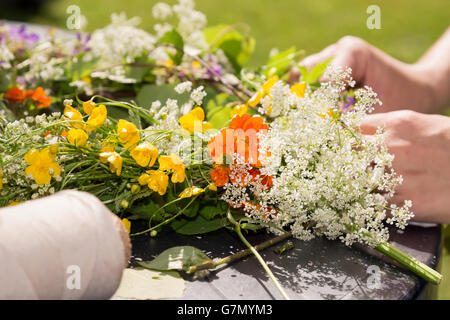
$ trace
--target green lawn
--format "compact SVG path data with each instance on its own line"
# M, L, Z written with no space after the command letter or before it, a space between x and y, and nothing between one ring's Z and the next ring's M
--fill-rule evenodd
M421 0L368 1L364 0L246 0L197 0L197 7L207 15L210 26L221 23L229 24L246 23L256 39L256 50L249 64L256 65L265 61L271 48L285 49L293 45L300 49L305 49L307 53L313 53L334 42L344 35L353 35L361 37L395 57L407 62L412 62L419 58L425 51L444 31L450 24L450 1L446 0L425 1ZM66 9L69 5L75 4L80 6L82 14L87 17L89 32L107 24L111 13L125 11L128 16L140 16L143 20L142 27L150 31L155 21L150 12L156 0L51 0L36 13L26 13L22 10L7 10L0 5L0 18L20 20L56 26L64 28L67 16ZM367 13L366 9L369 4L378 4L381 9L381 30L369 30L366 26ZM441 271L450 278L450 266L449 243L450 231L447 231L447 246L442 262ZM450 299L450 279L441 284L437 297ZM176 0L170 0L170 4Z
M407 62L415 61L440 35L448 27L450 19L450 0L435 0L431 1L415 0L378 1L352 0L229 0L224 1L212 0L196 0L197 8L206 14L210 25L222 23L230 24L243 23L248 25L256 39L256 51L251 61L253 65L264 62L271 48L276 47L283 49L293 45L310 53L315 52L345 35L349 34L361 37L396 57ZM75 4L80 6L82 14L88 18L88 29L92 30L107 24L111 13L125 11L128 16L140 16L143 20L142 27L150 31L154 22L151 12L156 0L50 0L47 4L43 6L38 14L25 16L20 12L7 12L0 9L0 17L6 18L25 19L34 22L65 27L66 9L70 5ZM369 4L378 4L381 9L381 30L369 30L366 26L367 13L366 9ZM169 0L168 3L175 3L175 0Z

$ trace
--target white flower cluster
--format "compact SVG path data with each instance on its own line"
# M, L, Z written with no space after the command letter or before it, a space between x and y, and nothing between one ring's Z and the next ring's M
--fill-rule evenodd
M119 15L112 14L111 19L111 24L103 28L93 32L89 45L92 50L87 56L91 59L97 59L100 63L100 67L104 67L113 66L124 62L129 63L135 62L136 58L150 52L154 47L156 38L147 32L137 27L140 21L137 17L127 19L124 12ZM115 67L107 71L94 73L93 76L103 78L107 77L114 81L128 83L127 79L124 75L125 71L122 67Z
M179 3L173 6L172 7L165 3L157 3L153 8L152 12L154 17L158 19L165 20L174 14L178 19L178 25L176 29L179 31L187 47L196 50L203 50L207 48L207 44L202 31L205 27L207 23L206 15L194 9L195 4L193 0L179 0ZM160 35L164 34L165 31L169 31L171 27L166 23L164 24L157 24L155 27L155 31Z
M24 160L24 153L38 145L60 142L61 136L50 134L44 135L50 128L60 121L60 113L54 113L50 115L41 115L34 117L29 117L11 122L6 122L2 125L2 119L0 116L0 128L2 140L0 144L0 159L2 166L1 170L3 178L2 180L3 184L10 182L14 183L19 191L15 193L14 200L19 201L24 201L52 194L55 192L55 188L50 185L52 184L37 185L31 176L27 176L24 169L29 165ZM4 188L0 190L0 200L11 192L11 190ZM61 163L61 171L64 172L64 165ZM55 178L60 181L61 175Z
M0 68L7 69L11 68L11 64L10 62L14 59L14 55L9 49L5 43L0 42Z
M280 81L273 86L270 92L272 111L277 117L270 125L267 135L262 142L261 151L271 151L268 155L259 159L263 162L262 173L273 177L273 186L268 189L251 190L249 194L263 207L276 209L276 213L270 215L272 223L280 227L291 229L295 237L305 240L324 235L330 239L340 239L348 245L358 242L374 245L388 239L388 230L383 223L390 210L390 215L386 222L403 229L413 214L409 211L412 202L406 201L403 207L389 206L388 201L394 194L395 187L403 180L392 169L393 157L384 145L384 136L380 129L374 136L363 136L359 129L362 120L378 101L374 92L369 88L358 89L355 94L357 101L350 112L341 112L338 107L339 95L346 86L353 86L355 82L349 77L351 70L338 70L328 69L326 76L330 80L314 91L308 89L304 98L300 98L290 93L289 86ZM242 189L237 186L228 186L225 197L225 201L234 202L237 195L242 200ZM256 209L247 213L253 218L266 221L268 215L261 215L261 208ZM268 107L268 102L263 102L263 108Z

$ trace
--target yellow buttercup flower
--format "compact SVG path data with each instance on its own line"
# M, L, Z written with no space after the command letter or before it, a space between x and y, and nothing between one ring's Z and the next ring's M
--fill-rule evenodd
M36 149L32 149L25 154L24 159L30 166L26 167L25 174L28 175L32 175L35 181L38 185L49 184L52 176L55 177L60 175L61 169L58 163L54 161L56 154L57 150L53 147L49 147L40 151Z
M92 101L90 100L83 103L83 109L85 113L90 115L95 107L96 107L96 104Z
M100 160L103 163L109 163L110 167L110 171L113 173L116 173L117 176L120 176L122 168L123 160L121 156L116 152L112 151L108 151L110 152L102 152L99 154Z
M83 77L79 80L81 80L89 84L91 84L91 78L90 76L87 76Z
M165 61L164 64L166 67L171 68L174 66L174 61L171 59L169 59Z
M179 194L179 198L187 198L198 195L199 194L204 192L205 190L201 188L193 186L194 187L189 187L185 189Z
M88 132L91 132L95 130L102 125L105 121L107 117L107 110L105 106L103 105L99 105L99 106L92 109L90 116L86 124L86 129L84 129Z
M131 229L131 223L127 218L123 218L121 221L128 233L130 233Z
M269 78L253 96L249 99L247 103L252 107L254 107L259 104L261 100L265 95L269 94L272 87L278 80L279 82L279 77L276 75Z
M278 80L279 82L279 77L277 75L270 77L262 86L263 92L264 90L264 94L269 94L272 87Z
M132 123L128 121L121 119L120 119L117 126L118 130L118 136L119 142L123 143L125 148L128 148L134 145L138 142L140 141L140 136L139 131L136 126Z
M212 125L208 122L203 121L205 117L204 111L201 107L197 107L185 115L181 117L180 116L179 122L181 126L187 130L192 133L196 131L200 131L204 132L212 128Z
M217 187L215 183L211 183L208 185L208 189L212 191L217 191Z
M303 98L305 93L306 84L305 82L301 82L296 84L291 87L291 93L295 93L298 97Z
M149 142L145 142L132 149L130 153L133 158L136 162L138 164L143 167L152 167L155 162L159 154L158 150L150 143Z
M232 118L236 115L242 116L248 112L248 105L246 104L237 104L233 109L231 113L231 118Z
M254 107L260 103L261 99L262 99L264 94L264 90L262 89L261 89L256 92L258 93L254 93L256 94L248 100L248 105L251 105L249 106Z
M83 129L85 125L83 121L81 113L77 110L71 106L67 105L66 104L64 111L64 116L65 116L70 120L74 122L70 122L70 124L71 126L76 128Z
M100 152L100 153L105 152L114 152L116 147L116 145L114 141L108 140L104 140L106 141L102 141L102 148Z
M184 181L185 179L185 168L183 163L180 158L176 155L175 154L171 154L168 156L160 156L159 159L159 170L164 171L168 170L172 170L172 174L171 179L172 183L180 183Z
M160 195L164 195L166 193L168 185L169 177L164 172L157 170L148 170L150 171L146 171L146 174L142 174L138 179L139 184L143 185L147 185L150 189L156 192Z
M69 130L67 134L67 140L70 141L68 142L77 146L85 146L88 138L88 136L84 130L80 129L73 129L73 128Z
M202 65L201 64L198 60L194 60L192 63L192 67L196 69L201 68Z

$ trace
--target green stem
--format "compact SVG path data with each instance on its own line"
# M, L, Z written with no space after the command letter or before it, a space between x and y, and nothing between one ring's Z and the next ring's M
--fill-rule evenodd
M250 250L255 256L258 260L277 288L285 299L286 300L290 300L289 296L286 293L281 285L273 274L270 269L265 262L256 249L246 240L241 231L241 230L240 226L238 222L236 222L231 213L229 209L227 215L227 216L230 222L235 226L234 230L238 235L241 240Z
M198 196L194 197L193 197L191 201L181 210L176 214L168 219L155 226L140 232L132 234L130 234L130 237L133 236L141 235L151 231L157 228L167 224L173 220L181 215L192 203L197 197ZM157 212L162 209L166 206L182 199L184 198L178 198L168 203L164 206L160 208Z
M188 269L187 273L194 273L197 271L209 269L214 269L221 265L230 263L243 258L253 253L250 249L246 249L238 252L232 255L227 256L221 259L214 261L209 261L198 265L192 266ZM286 232L281 235L259 244L254 247L255 250L259 251L278 243L292 236L291 232Z
M439 272L429 267L415 258L391 244L387 242L381 242L375 249L380 252L397 262L411 271L422 278L431 283L436 285L440 283L442 276Z

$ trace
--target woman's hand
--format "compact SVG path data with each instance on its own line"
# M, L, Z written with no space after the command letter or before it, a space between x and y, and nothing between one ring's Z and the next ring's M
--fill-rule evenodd
M412 200L413 204L412 209L415 215L414 220L428 222L450 223L450 117L438 115L426 115L407 110L392 112L369 115L361 127L364 134L373 134L379 126L385 127L386 135L386 143L389 151L395 155L393 166L397 173L403 175L403 183L398 188L392 202L401 205L404 200Z
M450 55L450 27L437 43L415 64L407 64L395 59L361 39L353 36L346 36L318 53L305 58L301 63L309 69L318 63L333 57L331 64L337 66L348 67L352 68L352 75L359 87L367 85L373 88L382 102L382 106L375 106L375 112L384 112L405 109L410 109L418 112L429 113L439 112L450 105Z

